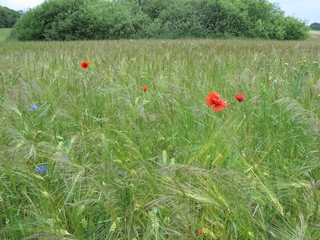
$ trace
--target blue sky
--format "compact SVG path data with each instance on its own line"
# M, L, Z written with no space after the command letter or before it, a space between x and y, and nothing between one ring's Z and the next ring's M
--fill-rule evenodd
M320 24L320 0L277 0L273 1L268 1L274 3L279 3L280 8L284 11L286 15L291 16L293 16L301 20L305 20L310 24L314 22L319 22Z
M310 24L314 22L320 22L320 12L319 14L320 6L320 0L270 0L268 1L274 3L279 3L280 8L284 11L286 15L295 17L301 20L306 20ZM29 8L32 8L42 3L45 0L0 0L0 5L5 6L11 9L18 10L25 10Z

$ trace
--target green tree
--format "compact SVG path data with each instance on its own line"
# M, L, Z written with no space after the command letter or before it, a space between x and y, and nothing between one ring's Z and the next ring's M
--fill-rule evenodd
M245 36L248 28L248 20L246 12L242 12L238 9L236 4L226 1L225 2L217 0L200 0L202 1L195 2L198 14L201 16L200 19L201 23L208 35L212 36L216 35L221 36L221 35L230 36Z
M161 13L172 6L176 1L172 0L161 0L163 1L155 0L146 0L141 2L140 2L143 12L144 12L153 20L159 17ZM176 0L178 1L180 0Z
M292 17L285 17L284 13L277 4L270 3L266 0L144 0L115 0L111 1L101 0L47 0L41 5L28 11L17 23L13 29L11 36L20 40L65 40L98 39L139 38L174 38L197 37L239 37L286 40L299 40L308 38L308 28L304 22Z
M124 38L131 34L133 30L130 13L128 9L124 6L102 0L51 0L45 2L39 6L26 12L20 20L16 24L11 33L12 37L16 38L23 41L30 40L65 40L98 39L109 39Z
M22 12L20 11L15 11L6 7L0 6L0 28L12 28L17 21L20 17L22 14Z
M320 30L320 23L316 22L315 22L311 24L310 25L310 29L315 30Z

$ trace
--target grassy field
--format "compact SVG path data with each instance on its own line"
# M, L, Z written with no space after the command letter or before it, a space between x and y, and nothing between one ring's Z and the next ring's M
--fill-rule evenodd
M3 62L0 72L1 107L0 178L0 239L225 239L295 239L312 240L320 238L319 186L320 182L319 157L320 143L320 40L298 42L226 40L140 40L57 42L0 42L0 55ZM229 105L216 113L206 103L207 94L215 90ZM240 102L235 99L237 93L244 93L245 100ZM80 65L84 60L91 63L88 69L82 69ZM145 91L141 90L143 85L149 88Z
M0 42L5 40L10 33L11 29L9 28L3 28L1 29L0 27Z
M312 38L319 38L320 36L320 31L318 31L312 30L314 31L310 31L310 34Z

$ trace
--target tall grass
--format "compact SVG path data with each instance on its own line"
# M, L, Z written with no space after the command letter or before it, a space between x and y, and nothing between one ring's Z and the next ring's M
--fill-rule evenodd
M1 43L0 98L1 103L0 144L0 239L315 239L320 238L319 221L319 150L320 42L315 40L300 42L225 40L181 40L169 41L120 40L116 41L76 42L47 42ZM228 101L228 108L215 113L205 103L206 94L214 90ZM237 102L233 97L242 91L245 95L245 102ZM81 61L91 62L88 74L80 66ZM40 165L48 169L43 173L35 171ZM143 85L149 86L147 92L140 90ZM38 106L36 110L31 110L30 105Z
M10 28L1 28L0 31L0 41L4 41L9 35L11 30Z

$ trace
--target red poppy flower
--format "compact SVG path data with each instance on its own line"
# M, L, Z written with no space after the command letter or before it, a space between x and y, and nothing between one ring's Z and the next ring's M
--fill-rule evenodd
M235 96L235 98L236 100L240 101L244 101L244 94L242 93L238 94Z
M198 233L199 235L203 235L204 233L202 229L200 229L202 228L198 229Z
M227 104L225 100L221 99L219 94L215 92L210 92L206 98L206 103L207 105L212 107L213 111L217 112L218 111L222 110L227 107Z
M148 89L148 87L147 86L142 86L141 90L142 89L145 93Z
M85 61L81 63L80 66L84 69L88 69L90 64L90 62Z

